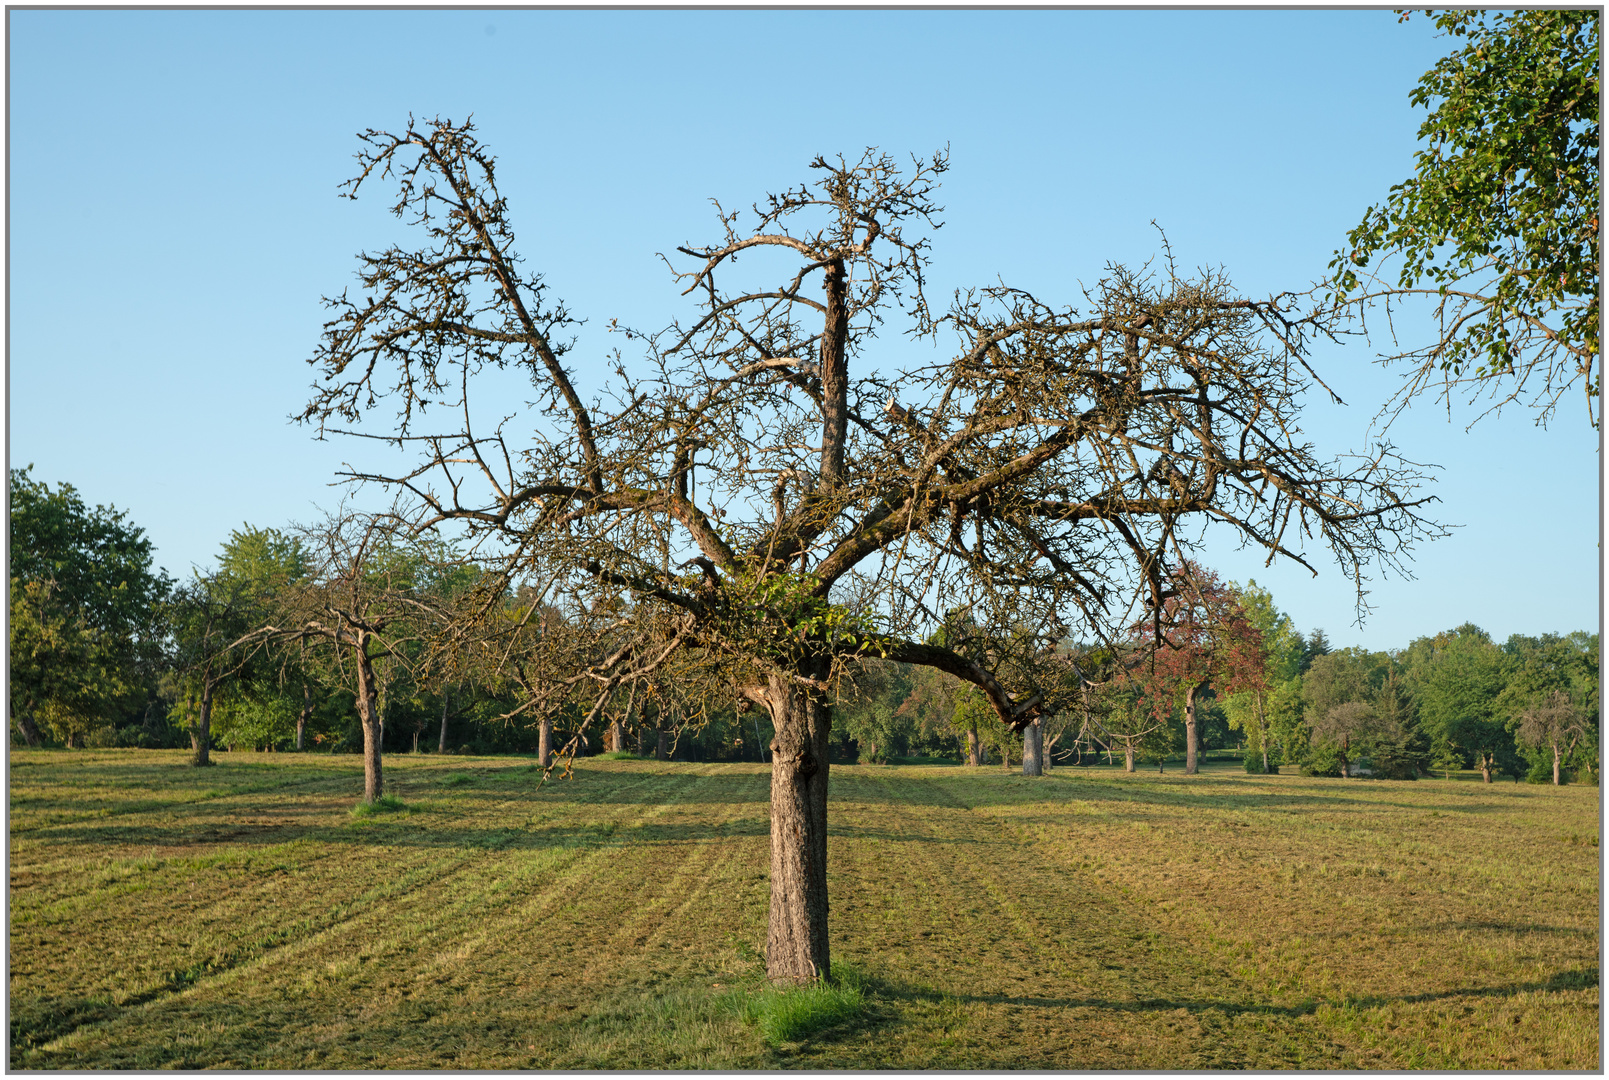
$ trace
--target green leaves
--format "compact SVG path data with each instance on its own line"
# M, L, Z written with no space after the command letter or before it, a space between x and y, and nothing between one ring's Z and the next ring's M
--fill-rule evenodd
M1595 10L1455 11L1437 14L1437 27L1470 43L1438 61L1409 96L1413 105L1431 110L1418 132L1424 147L1415 155L1415 175L1392 189L1385 204L1370 207L1329 266L1340 299L1353 301L1375 289L1391 256L1401 260L1394 277L1398 291L1430 290L1440 298L1441 340L1422 352L1406 354L1456 378L1482 379L1540 368L1544 417L1563 388L1581 379L1590 402L1597 399L1599 377L1593 374L1599 348L1599 13Z

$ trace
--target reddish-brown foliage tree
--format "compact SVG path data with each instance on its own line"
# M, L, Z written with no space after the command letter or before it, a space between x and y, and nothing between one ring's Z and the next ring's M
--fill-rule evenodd
M1234 593L1214 572L1189 560L1167 575L1158 606L1130 629L1137 643L1148 656L1141 669L1142 695L1159 721L1183 698L1186 728L1186 774L1198 772L1197 703L1208 688L1223 694L1266 688L1266 665L1261 632L1251 624Z

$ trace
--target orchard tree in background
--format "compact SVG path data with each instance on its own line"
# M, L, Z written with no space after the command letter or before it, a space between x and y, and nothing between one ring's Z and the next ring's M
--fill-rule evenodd
M1545 424L1567 391L1581 392L1590 424L1601 424L1600 308L1601 304L1600 119L1601 12L1597 8L1508 10L1462 9L1434 13L1436 26L1461 44L1422 77L1410 101L1431 111L1420 128L1415 174L1392 189L1385 203L1370 207L1329 266L1337 301L1362 313L1375 304L1392 305L1415 295L1433 300L1435 331L1429 343L1387 359L1407 365L1407 380L1387 410L1393 416L1421 392L1438 387L1444 400L1461 387L1493 397L1495 408L1525 397Z
M1303 342L1328 332L1324 313L1297 317L1295 295L1253 301L1236 293L1222 274L1135 273L1114 265L1074 309L1001 284L960 293L945 312L930 310L924 282L944 154L903 167L885 154L813 162L814 180L718 218L714 242L678 246L674 277L698 310L659 333L621 332L641 360L614 356L608 385L580 388L566 364L574 322L518 257L508 205L472 126L437 119L394 134L368 130L348 195L395 184L394 210L419 241L360 256L360 290L331 297L312 399L301 415L321 430L373 435L419 454L411 465L351 475L396 491L411 528L449 529L513 588L556 566L558 587L626 597L630 617L662 619L678 649L697 650L722 672L722 694L766 710L773 728L768 976L783 983L828 975L827 780L834 682L869 657L938 668L978 688L1004 726L1017 733L1051 710L1075 660L1056 649L1072 622L1117 637L1143 607L1164 608L1188 546L1183 525L1208 519L1263 550L1310 565L1305 543L1328 549L1349 576L1398 568L1412 543L1438 530L1421 517L1420 473L1384 448L1327 462L1297 438L1299 404L1313 383ZM513 367L534 384L534 401L516 429L484 424L469 398L485 371ZM949 358L901 372L875 354L880 333L955 342ZM953 611L967 615L969 631L936 645L932 637ZM378 432L362 426L383 401L396 409Z
M1145 698L1154 716L1161 720L1178 705L1184 710L1186 746L1186 775L1198 772L1198 704L1208 689L1224 695L1267 689L1263 636L1246 615L1234 590L1222 583L1214 572L1186 559L1171 575L1162 604L1131 628L1143 658L1139 676Z

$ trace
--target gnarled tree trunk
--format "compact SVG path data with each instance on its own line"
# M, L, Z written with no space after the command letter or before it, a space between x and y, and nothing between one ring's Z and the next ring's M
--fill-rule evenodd
M828 742L831 722L830 706L814 690L774 672L763 689L753 688L745 695L764 704L773 724L771 799L771 873L769 927L766 954L767 974L772 983L801 983L829 976L827 865Z

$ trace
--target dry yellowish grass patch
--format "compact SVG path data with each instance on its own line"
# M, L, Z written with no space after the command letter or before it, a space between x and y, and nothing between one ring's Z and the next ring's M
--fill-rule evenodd
M398 757L388 762L391 790L409 809L363 819L349 814L362 784L356 760L318 755L220 755L215 769L188 769L181 752L13 752L11 756L11 1066L87 1068L780 1068L1598 1068L1598 790L1423 780L1415 783L1063 769L1039 780L951 767L835 767L831 843L834 955L862 972L866 1008L857 1020L774 1049L733 1003L757 984L766 910L768 771L761 766L584 761L574 781L547 783L520 758Z

